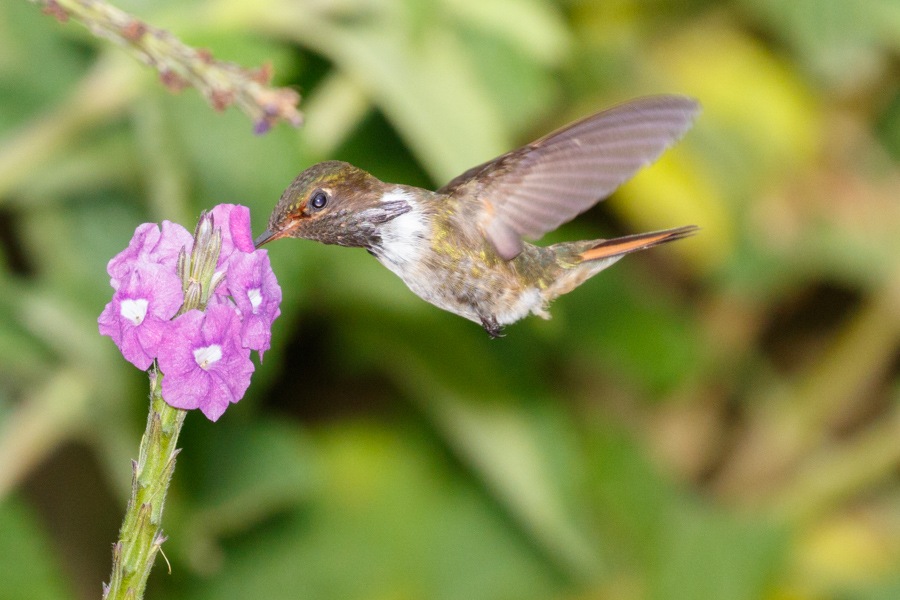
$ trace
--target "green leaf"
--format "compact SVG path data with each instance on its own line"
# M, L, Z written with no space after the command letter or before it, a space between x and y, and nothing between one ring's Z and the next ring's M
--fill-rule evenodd
M546 132L537 131L537 124L543 124L541 118L557 97L559 90L546 66L504 39L474 28L470 30L464 29L459 33L467 56L477 73L486 92L495 106L499 107L502 119L510 131L523 132L536 137Z
M617 550L617 559L633 568L637 567L649 585L648 596L654 600L720 600L751 600L764 597L773 584L780 564L785 560L788 536L786 528L760 515L736 516L716 507L710 507L661 476L630 437L606 424L596 428L589 444L594 472L595 514Z
M67 582L61 574L61 565L49 538L39 525L35 516L27 506L17 498L13 496L5 499L0 505L0 553L4 558L0 562L0 597L18 600L59 600L74 599L75 595Z
M599 574L599 556L593 542L585 533L585 524L576 517L577 502L571 493L576 486L574 480L584 471L571 444L574 432L557 407L535 389L526 392L528 381L513 383L503 376L512 360L499 359L486 350L489 342L482 330L470 326L456 335L444 335L439 339L414 334L406 335L401 324L385 328L383 318L376 329L362 321L353 324L353 337L372 353L371 360L382 367L433 422L449 447L488 488L498 503L510 512L527 534L573 579L587 581ZM561 455L566 456L566 469L552 459ZM479 335L483 344L471 343ZM390 354L379 350L386 347L392 348ZM415 331L423 330L413 325Z
M357 82L387 116L410 146L436 181L445 182L477 163L495 157L511 148L501 112L493 106L465 52L459 36L438 19L424 23L415 32L403 27L409 15L381 15L338 23L308 12L293 19L285 19L283 15L264 14L257 17L266 28L290 37L331 59L337 67Z
M86 72L92 55L85 47L74 43L61 33L70 26L57 23L51 16L41 14L40 5L20 2L4 2L0 8L0 134L59 100L66 92Z
M223 426L204 423L197 435L205 436L205 442L194 455L195 464L185 468L195 493L195 502L204 515L199 518L215 531L249 527L263 515L270 513L273 509L291 506L310 494L315 479L311 465L313 458L309 440L304 437L298 429L277 421L255 421L251 427Z
M694 506L668 514L660 538L658 565L650 579L650 597L654 600L681 600L688 598L695 600L753 600L764 597L771 588L787 550L787 530L759 518L743 518L712 509Z
M595 425L591 422L586 437L587 463L591 468L589 481L593 512L610 545L616 549L616 559L626 564L632 563L646 567L652 563L661 543L661 535L667 516L679 508L681 501L677 487L660 475L630 436L623 431L606 423Z
M518 52L524 53L533 60L548 65L555 65L561 59L569 44L569 34L559 10L551 3L541 0L495 0L488 2L477 0L442 0L451 14L463 22L506 42Z
M525 600L552 597L560 591L551 571L524 546L503 516L495 512L480 492L456 471L439 449L423 441L421 434L364 423L344 423L338 427L325 429L317 437L325 484L308 507L265 528L231 540L226 549L224 565L214 578L193 582L184 596L194 599L263 597L273 599L305 597L339 600L382 598L439 598L447 600L486 600L505 596Z
M566 320L566 325L572 329L569 340L577 346L580 361L593 358L593 364L613 369L649 393L660 395L671 391L703 367L705 356L703 343L699 335L699 324L693 322L689 313L669 296L665 286L643 278L635 272L639 267L637 258L627 257L574 292L558 300L553 309L558 318Z

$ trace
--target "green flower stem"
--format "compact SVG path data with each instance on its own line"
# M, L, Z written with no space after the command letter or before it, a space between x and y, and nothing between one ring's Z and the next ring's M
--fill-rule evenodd
M142 598L157 552L165 540L161 526L161 519L166 495L179 450L175 448L187 411L169 406L163 399L161 391L162 375L154 365L150 370L150 409L146 429L141 442L138 461L133 461L133 475L132 492L117 542L113 549L113 567L109 588L103 593L106 600L136 600Z

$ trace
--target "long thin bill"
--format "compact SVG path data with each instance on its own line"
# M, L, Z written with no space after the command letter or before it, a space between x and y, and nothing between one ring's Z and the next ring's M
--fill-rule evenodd
M263 233L256 237L254 241L254 245L257 249L266 243L276 238L276 234L268 229L266 229Z

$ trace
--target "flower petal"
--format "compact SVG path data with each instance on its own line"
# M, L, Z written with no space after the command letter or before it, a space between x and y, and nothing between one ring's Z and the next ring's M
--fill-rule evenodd
M172 332L165 337L160 347L158 362L164 374L163 385L163 397L170 404L179 408L199 408L211 420L218 419L230 403L239 401L248 387L254 367L249 358L250 350L241 347L239 342L240 316L237 307L225 298L211 301L205 313L195 310L190 311L174 320Z
M261 360L264 352L270 348L271 325L280 314L279 306L282 298L282 292L272 269L266 250L258 250L250 254L235 254L228 263L228 273L226 279L228 290L244 317L241 337L242 345L251 349L259 351Z
M179 253L184 248L186 253L190 254L193 244L193 238L190 232L181 225L165 220L162 223L161 237L151 253L153 262L170 267L174 273Z
M245 253L251 253L255 251L255 247L253 242L249 208L238 204L230 214L229 221L230 232L236 248Z
M257 315L248 315L244 318L241 336L241 343L245 348L259 351L260 361L262 362L263 355L271 346L271 324L263 318Z
M196 310L191 310L172 320L172 326L166 337L162 340L158 353L158 359L159 367L167 377L179 376L191 372L197 368L193 355L194 347L203 345L201 330L205 316L203 312Z
M138 328L126 323L121 326L121 343L119 346L124 358L142 370L147 370L152 363L154 358L144 347L141 343L138 333Z
M151 317L144 321L141 326L135 328L135 332L136 338L144 352L150 357L150 362L157 356L161 342L168 335L172 328L172 321L156 318L158 317ZM145 367L138 367L145 370L149 368L149 364Z
M254 250L250 225L249 208L240 205L228 204L219 204L213 208L211 212L215 227L220 229L222 243L217 267L222 267L236 251L249 252Z
M215 422L224 412L230 403L238 401L225 381L210 374L211 385L209 391L203 398L199 407L205 416Z
M184 409L191 409L202 408L207 401L208 396L213 385L212 377L200 368L184 373L173 375L164 374L162 382L162 391L164 400L172 407Z
M127 248L108 261L107 271L111 278L111 286L117 290L122 279L133 269L135 264L142 255L146 256L157 243L160 237L159 227L154 223L145 223L138 226Z
M125 358L142 370L146 370L156 356L160 341L166 333L169 319L175 315L183 302L183 295L179 278L172 271L161 265L139 261L119 282L119 288L98 319L100 333L111 337Z

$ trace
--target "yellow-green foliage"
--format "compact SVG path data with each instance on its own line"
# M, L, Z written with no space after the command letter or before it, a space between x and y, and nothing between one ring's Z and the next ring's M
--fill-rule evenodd
M189 414L164 524L173 575L157 564L147 598L387 599L870 600L900 598L900 421L897 353L900 346L900 5L894 0L339 0L189 0L116 4L216 57L248 67L271 61L276 84L302 92L303 129L279 125L260 137L240 110L217 113L191 88L174 96L124 49L94 37L76 22L60 23L26 0L4 0L0 13L0 598L98 598L125 501L146 405L146 381L97 331L96 318L111 295L105 266L141 222L169 219L191 227L201 210L226 202L248 205L257 234L294 175L319 160L344 159L386 181L436 188L463 171L597 109L646 93L685 93L699 98L705 111L685 140L604 203L540 242L599 238L696 223L700 235L627 258L554 304L552 321L530 318L491 341L480 327L422 302L365 252L284 239L267 247L286 297L273 339L246 398L215 425Z

